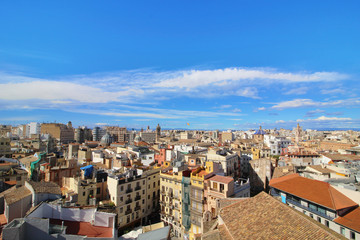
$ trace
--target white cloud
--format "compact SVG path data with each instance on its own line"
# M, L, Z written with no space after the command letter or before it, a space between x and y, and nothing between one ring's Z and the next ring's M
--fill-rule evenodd
M313 120L322 121L340 121L349 120L353 120L350 118L345 118L331 117L321 116Z
M285 121L283 120L277 120L276 123L285 123Z
M264 107L260 107L256 109L258 110L256 111L262 111L267 109Z
M71 100L86 103L104 103L112 101L119 101L121 97L125 97L137 93L133 90L129 90L116 92L108 92L101 89L85 85L82 85L68 82L54 81L48 81L36 80L36 81L16 83L10 83L0 84L0 99L9 100L21 100L34 99L49 100L53 103L62 104L68 104Z
M340 88L335 88L337 89L325 89L321 90L321 93L324 94L344 94L346 91L345 90Z
M216 83L221 85L226 84L226 81L245 81L243 82L253 81L257 79L261 79L271 81L283 82L287 83L291 82L295 82L299 83L304 82L337 81L348 78L347 75L334 72L297 73L289 73L277 72L273 70L234 68L224 68L226 69L206 70L195 70L178 72L178 76L170 79L165 79L156 84L157 87L163 87L174 88L174 87L190 89L208 85Z
M103 126L110 125L108 123L95 123L96 126Z
M165 98L172 98L176 92L176 96L207 97L230 96L239 96L248 98L259 99L259 88L272 83L298 83L307 82L338 81L349 78L347 75L333 72L298 73L280 72L275 70L267 69L225 68L224 69L206 70L172 71L155 71L148 69L143 69L128 71L104 73L98 73L86 75L78 75L49 79L24 76L23 74L12 74L0 72L0 99L9 100L25 100L34 99L50 101L54 104L95 103L124 102L138 102L139 99L155 99L160 102Z
M280 110L291 108L308 107L320 107L349 106L358 105L360 104L360 100L358 99L348 99L338 100L323 102L317 102L310 99L293 99L295 100L286 101L278 103L270 108Z
M237 108L236 108L231 111L235 113L242 112L242 110Z

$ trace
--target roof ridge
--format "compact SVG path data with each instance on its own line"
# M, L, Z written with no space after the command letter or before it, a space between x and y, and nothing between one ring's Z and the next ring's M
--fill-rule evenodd
M333 197L332 192L330 189L332 186L328 183L327 182L328 186L328 189L330 197L331 200L335 210L337 210L337 208Z

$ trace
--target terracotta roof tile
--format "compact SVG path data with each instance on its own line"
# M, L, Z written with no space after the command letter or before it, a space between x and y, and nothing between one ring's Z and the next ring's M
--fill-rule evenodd
M39 182L29 181L28 182L33 188L36 194L37 193L45 193L56 194L61 195L61 190L59 185L53 182L47 182L43 181Z
M343 217L339 217L334 220L334 222L338 223L344 226L354 230L358 232L360 232L360 209L359 207L344 215Z
M342 238L338 234L327 228L319 226L316 221L308 217L284 204L263 192L254 197L244 200L226 207L220 210L220 216L224 223L218 227L222 237L227 234L231 236L222 238L225 239L302 239L337 239Z
M223 183L228 184L233 181L235 180L231 177L222 176L218 175L216 175L210 178L209 179L209 180Z
M324 167L323 167L320 165L310 165L312 166L308 166L308 167L320 172L325 174L332 173L336 173L336 172L328 168Z
M274 170L272 178L277 178L288 175L295 173L295 171L294 166L284 166L282 167L276 167Z
M272 187L293 195L334 210L338 210L359 205L332 187L329 183L316 180L314 180L299 176L298 174L289 175L271 180L269 185Z
M90 238L109 238L113 237L112 231L114 230L110 227L103 227L91 225L91 223L87 222L82 222L70 221L55 219L50 219L50 224L62 225L62 223L67 227L66 230L66 234L86 236Z
M31 195L31 191L27 188L25 186L21 186L23 187L12 189L14 190L10 192L6 194L5 194L4 198L5 198L7 204L10 205L30 195Z

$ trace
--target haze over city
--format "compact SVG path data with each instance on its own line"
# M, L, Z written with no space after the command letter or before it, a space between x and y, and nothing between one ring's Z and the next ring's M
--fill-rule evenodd
M268 128L294 128L299 121L304 128L322 129L337 128L359 128L359 51L359 3L355 1L338 2L318 1L289 2L285 1L228 1L224 2L192 1L170 2L152 1L128 2L110 1L103 3L85 1L67 2L52 1L22 2L7 1L0 4L0 24L2 31L0 38L0 123L13 125L31 122L66 122L71 120L74 126L90 126L114 125L137 129L150 125L153 129L159 122L164 129L178 128L191 129L252 129L261 125Z

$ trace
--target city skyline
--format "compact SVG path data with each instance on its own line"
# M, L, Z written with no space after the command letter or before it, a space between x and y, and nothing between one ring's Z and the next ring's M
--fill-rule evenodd
M213 3L206 2L156 3L120 3L112 0L105 5L87 2L65 3L45 1L37 4L5 2L0 4L0 25L3 31L0 41L0 124L14 124L33 122L66 122L71 120L75 126L90 126L115 125L138 129L150 125L153 129L159 122L163 129L175 128L188 129L255 129L261 125L265 128L282 128L292 129L299 122L304 129L349 128L360 128L360 103L358 78L360 61L359 50L359 3L355 1L341 3L320 1L315 3L307 1L289 3L284 1L270 3L265 1Z

